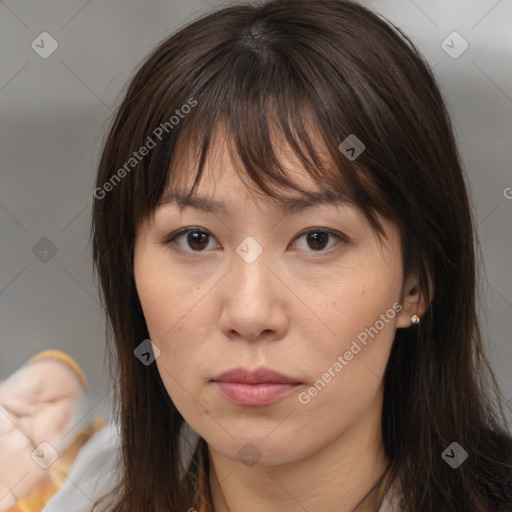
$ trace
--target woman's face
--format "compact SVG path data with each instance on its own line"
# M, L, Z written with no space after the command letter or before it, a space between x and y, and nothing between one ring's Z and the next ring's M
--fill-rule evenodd
M154 216L138 227L134 257L135 281L151 339L160 350L156 363L168 393L185 420L215 450L229 458L250 464L285 464L310 456L369 424L379 427L382 402L382 380L396 328L410 326L409 315L417 312L403 280L399 230L395 224L380 217L387 234L382 245L357 207L346 204L328 203L287 211L266 196L252 194L235 172L224 146L216 146L217 150L208 161L197 195L207 199L181 211L176 203L168 202L157 209ZM319 189L294 160L283 157L283 161L295 172L300 184L315 192ZM183 169L192 175L195 162L189 160ZM215 201L213 211L206 211L207 200ZM177 232L190 227L190 234ZM301 197L292 191L286 197Z

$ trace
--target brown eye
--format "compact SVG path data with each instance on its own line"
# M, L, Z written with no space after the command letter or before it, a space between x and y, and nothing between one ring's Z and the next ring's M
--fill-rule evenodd
M177 232L164 242L167 246L174 244L178 246L180 250L191 253L199 253L204 252L220 246L209 247L210 242L214 240L210 233L200 228L187 228ZM336 245L336 241L347 242L348 239L340 233L336 233L329 230L321 229L310 229L297 237L296 240L300 241L305 240L306 243L295 243L296 247L307 252L314 252L329 253L331 248Z
M316 250L320 250L324 249L329 240L329 235L324 232L316 232L314 233L309 233L307 236L307 242L310 247Z
M186 239L187 243L192 249L202 251L207 247L208 243L208 234L203 232L188 232Z
M346 239L341 235L328 230L315 229L304 232L295 239L299 241L303 240L307 243L297 243L295 244L298 249L310 252L330 252L325 249L330 249L335 246L336 240L341 241L346 241Z
M186 228L171 236L171 238L164 243L168 245L175 244L182 250L188 252L205 252L208 247L211 240L211 234L199 228Z

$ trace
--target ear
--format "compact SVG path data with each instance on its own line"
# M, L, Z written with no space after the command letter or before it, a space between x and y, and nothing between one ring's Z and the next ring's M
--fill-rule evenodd
M417 276L411 276L405 281L402 293L402 301L401 299L402 309L398 316L397 325L396 323L397 328L406 328L412 326L411 316L416 315L418 316L420 320L430 304L428 301L428 296L433 297L434 291L434 286L431 278L429 278L429 284L430 290L426 290L425 293L421 293L418 282Z

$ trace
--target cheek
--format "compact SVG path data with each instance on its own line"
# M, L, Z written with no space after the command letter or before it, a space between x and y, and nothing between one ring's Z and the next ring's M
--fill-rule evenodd
M380 340L380 344L389 345L393 338L398 315L401 285L399 269L385 261L376 259L362 264L333 281L323 293L314 292L310 297L314 299L315 310L319 311L326 328L328 342L320 344L316 347L331 357L350 349L353 341L357 340L362 347L368 347L370 340Z
M192 284L184 286L180 284L178 279L165 279L146 281L142 280L138 286L140 299L150 338L158 347L165 360L172 353L174 359L179 360L183 364L189 361L188 357L200 349L200 341L208 337L213 321L207 313L208 298L204 297L206 288Z
M197 367L200 361L206 358L203 354L204 344L200 341L206 338L200 327L201 318L195 315L196 311L192 305L198 301L190 291L180 290L175 287L167 288L161 280L158 286L151 285L146 288L142 285L139 294L150 338L160 350L160 354L155 362L164 385L168 394L183 417L188 418L197 418L201 422L206 410L199 405L198 399L201 393L203 383L198 377Z
M210 360L205 351L207 347L204 342L211 331L211 322L206 313L205 306L208 302L206 294L209 288L207 285L198 285L197 280L183 274L178 274L175 269L167 268L166 264L158 265L153 257L150 262L147 255L135 261L134 270L139 298L151 341L159 348L160 354L156 361L159 372L168 393L179 410L188 417L191 413L195 403L190 396L197 396L200 392L202 383L198 378L197 367L200 361ZM202 413L201 408L193 414Z
M380 289L380 293L355 287L351 291L347 289L334 300L330 301L330 327L336 333L328 337L331 341L327 343L323 342L310 349L307 359L311 380L298 397L299 406L305 420L302 426L305 437L315 436L319 425L317 418L321 420L325 443L332 441L341 432L348 430L352 424L370 411L374 412L380 407L382 378L387 364L396 329L397 310L400 306L395 300L399 295L396 286L388 286Z
M330 300L326 301L318 296L318 306L325 324L329 327L328 335L323 337L322 342L310 347L303 357L311 380L298 398L307 417L320 417L333 426L333 436L336 429L342 428L361 415L378 394L396 331L396 324L401 307L399 303L401 283L399 269L383 260L376 260L363 266L364 272L355 270L330 286L328 290ZM309 423L304 428L311 428Z
M185 276L176 274L175 270L169 268L164 264L160 264L158 256L146 253L135 259L134 272L138 295L151 339L155 343L162 349L162 343L167 336L187 313L192 307L195 296L195 286Z

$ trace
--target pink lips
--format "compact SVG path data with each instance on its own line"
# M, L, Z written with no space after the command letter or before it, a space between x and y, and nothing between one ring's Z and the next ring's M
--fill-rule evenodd
M248 371L241 368L237 368L223 373L212 380L218 387L221 393L237 405L256 407L272 404L296 389L301 383L295 379L266 368L261 368L255 371Z

